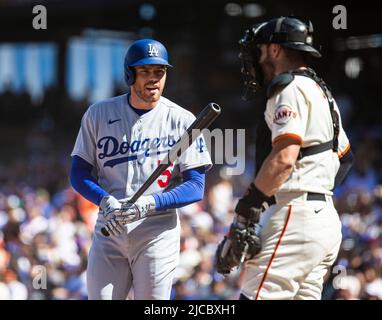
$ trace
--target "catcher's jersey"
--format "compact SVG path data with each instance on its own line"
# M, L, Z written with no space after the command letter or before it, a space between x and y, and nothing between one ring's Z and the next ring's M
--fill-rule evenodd
M128 93L102 101L91 106L83 116L80 130L72 154L81 157L93 166L93 174L98 180L99 185L106 191L118 199L131 197L147 179L156 168L160 161L182 135L196 117L192 113L165 98L161 97L155 108L140 116L130 107L128 100ZM188 148L177 162L170 166L150 187L145 193L147 195L160 192L175 185L180 177L180 172L202 166L209 168L212 164L203 136L199 136L195 142Z
M272 143L289 136L300 139L302 148L324 143L333 139L334 132L330 110L327 99L324 93L315 81L307 77L296 75L293 81L282 90L268 100L265 112L265 119L268 126L272 133ZM334 184L335 176L339 168L339 159L346 153L350 146L349 141L342 127L340 118L340 130L338 138L338 155L331 150L304 157L297 161L289 178L280 188L277 192L302 191L309 191L331 195ZM336 103L334 103L335 110L339 113Z

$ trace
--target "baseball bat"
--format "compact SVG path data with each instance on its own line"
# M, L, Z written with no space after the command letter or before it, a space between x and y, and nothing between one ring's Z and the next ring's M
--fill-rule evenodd
M195 141L198 136L191 131L195 130L199 130L199 132L204 129L209 127L221 113L221 109L219 105L213 102L211 102L203 109L191 125L187 129L176 144L169 150L165 157L160 163L159 165L149 177L142 185L128 202L135 203L139 197L143 195L143 194L151 185L176 159L180 157L185 150ZM107 237L110 235L104 226L101 230L102 234Z

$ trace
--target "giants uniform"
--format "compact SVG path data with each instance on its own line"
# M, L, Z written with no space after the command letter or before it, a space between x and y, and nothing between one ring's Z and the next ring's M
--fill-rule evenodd
M275 194L274 201L268 209L261 214L259 223L261 227L262 250L255 258L247 262L244 274L242 293L249 299L321 299L322 279L336 259L341 241L341 223L331 197L336 174L340 165L339 160L349 149L349 142L339 120L340 126L338 141L338 153L328 150L304 157L297 160L290 176ZM333 139L334 131L328 101L324 93L313 79L297 75L292 82L267 100L265 115L265 122L271 133L271 143L290 137L301 141L301 148L322 144ZM334 102L334 109L339 113Z
M178 140L195 118L191 113L162 96L155 108L140 116L128 104L128 95L122 95L92 105L83 117L80 131L71 156L80 156L94 167L94 175L102 188L117 199L130 198L147 179L167 152ZM119 237L104 237L101 232L105 220L102 214L98 215L93 242L89 255L87 278L90 299L124 299L131 286L137 281L140 285L134 287L134 299L150 296L154 299L167 299L171 288L175 269L178 263L180 234L178 217L175 208L163 212L158 212L154 215L126 225L126 232ZM159 193L172 188L178 183L183 171L202 166L211 167L211 160L203 138L199 137L180 158L177 162L164 171L161 177L146 191L145 195ZM99 276L105 273L105 277Z

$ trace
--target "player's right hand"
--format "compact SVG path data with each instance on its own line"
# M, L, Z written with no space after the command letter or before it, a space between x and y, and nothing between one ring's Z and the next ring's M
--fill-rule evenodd
M110 195L108 196L103 197L100 203L100 211L103 215L106 220L109 220L114 217L114 213L120 210L122 205L121 204L116 198Z
M100 205L100 213L105 217L106 221L104 226L110 235L119 236L124 230L123 226L121 225L119 221L116 220L116 214L121 210L122 204L114 197L110 195L102 198Z

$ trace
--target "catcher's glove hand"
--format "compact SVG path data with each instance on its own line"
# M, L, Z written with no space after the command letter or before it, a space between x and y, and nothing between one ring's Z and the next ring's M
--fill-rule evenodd
M216 252L216 258L215 262L217 271L222 274L229 274L233 268L238 267L245 261L250 259L260 252L261 248L261 240L256 231L256 224L252 223L245 223L238 222L244 218L237 217L236 221L231 224L229 232L224 238L222 242L219 245Z

